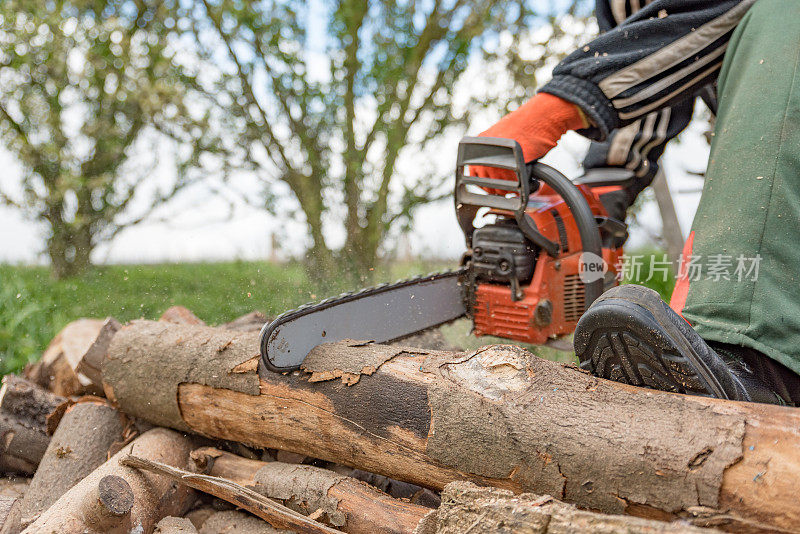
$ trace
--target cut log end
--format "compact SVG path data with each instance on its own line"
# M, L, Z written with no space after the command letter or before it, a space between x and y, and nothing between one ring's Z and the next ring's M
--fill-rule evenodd
M107 475L102 478L98 484L99 501L103 506L111 515L119 517L126 515L131 511L134 503L134 494L130 486L126 480L119 476L113 475Z

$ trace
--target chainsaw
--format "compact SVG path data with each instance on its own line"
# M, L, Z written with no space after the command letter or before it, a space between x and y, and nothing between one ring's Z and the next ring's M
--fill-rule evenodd
M464 317L471 318L475 336L489 335L543 346L573 332L580 316L603 291L617 283L616 268L628 230L624 222L609 217L599 195L625 186L635 177L624 169L603 169L573 182L551 166L538 162L526 165L518 142L502 138L466 137L459 143L454 196L456 217L465 237L467 249L458 269L364 289L290 310L264 326L260 337L262 369L282 373L298 369L308 353L319 344L347 339L386 342L398 340ZM466 174L472 166L492 167L512 171L514 180L479 177Z

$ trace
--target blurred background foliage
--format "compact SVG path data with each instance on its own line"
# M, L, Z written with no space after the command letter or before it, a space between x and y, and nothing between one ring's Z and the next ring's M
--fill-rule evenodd
M176 61L172 43L178 36L177 19L178 0L140 1L118 0L109 1L5 0L0 3L0 139L22 166L21 192L12 193L8 183L0 183L0 201L17 208L32 219L47 222L47 253L53 276L64 279L90 269L92 253L99 243L113 239L121 230L145 219L151 212L191 182L185 170L198 164L199 154L218 152L218 143L208 129L209 110L190 105L194 74ZM172 139L183 147L174 154L177 179L149 194L149 201L135 213L129 209L145 176L152 172L156 160L136 152L145 141Z

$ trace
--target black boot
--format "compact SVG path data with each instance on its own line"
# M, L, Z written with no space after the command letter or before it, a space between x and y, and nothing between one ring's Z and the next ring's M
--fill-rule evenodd
M735 400L775 404L794 404L791 391L798 391L798 376L753 349L704 341L687 322L666 305L655 291L637 285L623 285L612 289L603 294L580 319L575 332L574 345L582 367L597 376L638 386L673 392ZM783 369L790 374L784 376Z

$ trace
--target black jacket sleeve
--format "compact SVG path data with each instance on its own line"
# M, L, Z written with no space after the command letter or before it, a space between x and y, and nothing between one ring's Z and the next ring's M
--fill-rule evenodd
M553 79L540 90L578 104L596 126L580 133L601 141L613 130L631 123L651 112L661 109L693 95L698 88L714 80L718 75L729 39L740 20L756 0L653 0L652 2L614 28L604 33L587 45L568 56L554 70Z

